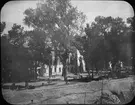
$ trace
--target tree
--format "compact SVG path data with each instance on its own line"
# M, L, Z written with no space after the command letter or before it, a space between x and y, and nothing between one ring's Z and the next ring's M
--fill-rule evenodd
M48 43L47 45L47 41L44 31L43 31L36 29L35 30L27 32L27 36L28 38L27 43L28 41L28 47L29 51L31 54L31 61L33 65L31 69L31 70L33 73L35 80L37 77L37 68L39 65L39 63L42 63L43 65L45 64L49 65L50 53L51 49L50 48Z
M1 41L2 55L1 53L2 59L1 58L2 66L2 76L5 82L9 81L10 80L14 81L15 80L17 80L16 75L17 77L16 73L18 73L14 71L16 71L16 67L17 67L16 63L15 63L18 58L17 49L18 49L16 45L15 47L15 44L14 44L10 41L14 41L15 42L15 36L14 38L10 36L15 35L17 35L17 31L15 31L18 29L19 31L19 28L17 25L15 23L14 25L11 30L10 30L8 35L5 35L1 36ZM17 40L18 40L22 40L18 38ZM16 29L14 28L17 27L18 27ZM5 27L5 25L2 26ZM19 45L19 41L18 42ZM14 77L14 80L13 79Z
M17 47L22 46L22 45L24 42L24 29L23 31L24 27L21 27L21 25L13 24L12 29L8 31L8 39L9 41L12 45Z
M120 47L123 43L123 37L127 30L127 27L125 23L122 19L123 18L116 17L118 18L106 17L107 18L103 17L98 17L96 18L95 19L95 20L97 24L95 25L97 25L99 32L98 30L99 34L101 34L104 38L105 43L106 41L106 45L104 42L104 44L106 47L106 49L108 45L108 51L111 52L112 58L112 60L110 59L113 63L113 68L117 61L120 60L121 60L120 55Z
M129 38L125 37L125 39L131 39L129 40L128 40L130 44L130 46L131 50L130 48L131 54L130 53L131 56L131 60L130 58L132 65L133 69L131 70L134 70L135 66L134 68L135 63L134 65L135 60L134 51L135 39L134 41L135 37L134 39L135 27L135 16L127 18L127 22L129 25L129 29L127 33L128 33Z
M87 24L85 31L86 35L81 37L80 40L75 40L78 41L83 45L82 53L84 57L86 63L86 67L89 72L90 67L91 65L92 71L92 78L93 76L93 69L95 68L96 70L101 69L106 69L108 65L109 60L110 61L113 63L113 67L114 69L114 65L119 61L117 60L122 60L123 62L123 58L128 59L123 56L125 55L120 56L123 50L121 50L121 46L123 46L125 36L124 38L124 36L128 29L126 24L125 23L122 19L123 18L116 18L108 17L98 16L94 19L96 20L90 24L92 25Z
M29 61L30 57L27 47L23 45L26 43L26 38L24 30L23 32L23 27L19 26L21 25L14 24L11 30L9 30L7 36L3 36L1 37L2 43L2 68L6 75L6 78L12 81L9 82L26 81L28 81L29 77L28 69L29 67ZM5 76L3 75L2 75L3 77Z
M11 47L9 43L6 35L5 34L1 36L1 68L2 78L2 82L6 82L10 80L10 75L11 71L9 67L9 64L11 60L8 52L9 52L10 47ZM4 29L5 29L6 24L7 23L3 22L1 24L1 34L2 34Z
M5 22L1 22L0 25L1 25L1 29L0 34L1 32L1 35L4 30L6 26L6 23Z
M95 68L96 70L99 65L97 65L99 61L103 60L103 51L104 47L103 49L103 44L101 43L103 40L102 36L99 36L99 35L95 33L95 28L98 28L96 27L90 27L87 23L87 27L85 28L86 36L86 43L84 47L86 46L85 50L84 57L86 61L86 68L89 69L87 70L92 69L92 79L93 77L93 71ZM101 65L103 65L102 62L101 63L100 61Z
M79 33L80 35L82 31L82 23L84 23L85 17L82 12L78 12L76 8L72 6L69 0L54 0L52 1L48 0L45 2L41 1L37 4L37 8L36 9L32 9L30 8L26 10L25 10L24 14L26 15L24 19L24 23L29 26L34 28L35 29L42 30L45 34L46 38L48 41L48 43L47 43L51 48L51 50L54 50L55 54L60 57L64 67L65 68L66 64L66 60L68 56L62 56L67 53L71 46L71 43L75 35ZM64 75L64 79L66 76L67 75ZM66 69L63 69L64 72Z

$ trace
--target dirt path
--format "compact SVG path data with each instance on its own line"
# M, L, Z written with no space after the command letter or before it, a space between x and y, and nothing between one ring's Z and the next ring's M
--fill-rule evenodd
M80 104L89 103L89 104L93 102L93 100L97 98L101 94L100 90L102 85L102 81L99 81L83 82L69 83L68 85L64 84L66 83L62 81L60 83L59 81L56 85L44 86L39 88L27 90L16 91L8 90L2 90L4 98L10 103L13 104L27 104L31 105L44 104L58 104L73 103ZM121 89L126 89L130 88L128 87L130 82L133 82L133 79L129 78L124 78L126 79L112 80L104 80L104 90L108 92L109 92L110 88L111 90L112 88L110 84L115 84L113 83L121 84ZM33 100L33 102L30 101Z

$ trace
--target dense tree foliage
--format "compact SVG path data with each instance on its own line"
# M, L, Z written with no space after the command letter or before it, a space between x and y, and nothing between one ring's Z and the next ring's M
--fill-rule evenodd
M2 76L2 81L6 82L9 81L17 82L18 81L28 81L32 79L37 79L37 66L45 64L49 66L49 78L52 74L52 70L51 66L54 65L56 70L58 58L62 62L63 66L63 72L62 74L66 80L67 69L67 65L71 64L75 66L72 70L76 75L79 70L77 63L77 53L78 49L83 56L85 63L86 69L90 77L91 72L93 78L93 70L103 70L108 69L108 64L111 60L113 69L119 60L125 63L123 65L133 65L132 61L135 59L134 55L133 57L134 38L132 38L134 33L134 17L129 17L127 20L127 24L121 17L114 18L110 16L110 17L97 16L91 24L87 24L84 29L85 16L82 12L78 11L77 8L72 6L70 0L45 0L47 2L41 1L37 3L37 8L33 9L29 8L24 11L25 18L24 19L24 24L34 29L30 31L23 30L25 29L20 25L14 24L7 34L3 34L1 37L1 60L2 68L1 66ZM1 22L1 35L6 26L6 22Z
M132 31L133 24L131 24L132 18L129 18L128 20L131 25L127 26L125 22L121 19L123 18L116 18L99 16L97 17L96 17L94 22L91 23L91 25L87 24L85 31L86 35L80 38L76 38L76 40L80 42L83 46L83 49L81 49L83 53L82 53L85 59L86 66L87 70L93 69L92 70L92 72L95 68L96 70L103 69L107 69L108 67L108 62L111 61L113 69L118 61L120 60L120 61L124 62L125 65L132 65L131 58L133 57L132 52L132 40L131 42L132 36L130 35L133 35L131 29ZM93 75L92 76L93 78Z
M24 21L25 24L32 27L36 30L36 29L41 31L45 34L42 35L46 38L43 38L43 39L46 43L55 53L55 58L60 58L64 66L64 71L66 70L65 68L66 64L66 60L68 57L69 51L72 45L71 46L71 42L73 42L74 36L75 35L81 34L82 30L82 24L84 23L85 19L85 17L82 12L78 12L77 8L73 7L70 2L69 0L54 0L52 1L48 0L45 2L39 2L36 9L28 9L23 13L26 15ZM43 45L44 48L45 46L45 44L41 44ZM44 50L43 48L42 50ZM38 38L38 35L37 36ZM40 41L41 43L41 40ZM65 75L64 76L65 78Z

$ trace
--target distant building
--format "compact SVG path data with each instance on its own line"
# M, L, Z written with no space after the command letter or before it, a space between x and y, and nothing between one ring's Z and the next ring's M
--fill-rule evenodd
M63 65L62 64L59 64L56 66L56 70L54 65L50 66L52 67L52 75L62 75ZM49 66L45 65L43 66L42 67L38 69L38 72L39 76L49 76Z
M85 65L85 63L83 57L80 53L79 50L76 50L77 58L76 58L77 60L76 64L75 62L72 64L70 64L71 60L71 54L69 54L69 59L67 59L67 63L69 64L68 67L68 72L73 73L78 72L82 73L80 72L86 72ZM58 58L56 69L54 65L50 66L52 67L52 75L62 75L63 68L63 64L60 62L60 58ZM36 68L38 69L37 75L38 74L40 76L49 76L49 66L47 65L45 65L41 67ZM52 53L53 55L52 59L54 60L54 53ZM78 68L76 70L76 66L77 64ZM52 63L53 65L53 62Z
M62 64L58 64L56 67L56 70L54 65L50 66L52 67L52 75L62 75L63 65ZM46 70L46 72L44 72L44 76L49 76L49 67L47 65Z

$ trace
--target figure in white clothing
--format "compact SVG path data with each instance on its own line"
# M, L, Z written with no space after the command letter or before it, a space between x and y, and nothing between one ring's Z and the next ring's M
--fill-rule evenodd
M123 62L121 60L120 65L120 67L123 68Z
M112 64L110 60L109 64L109 68L112 69Z

